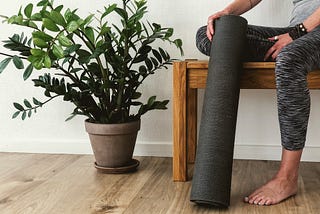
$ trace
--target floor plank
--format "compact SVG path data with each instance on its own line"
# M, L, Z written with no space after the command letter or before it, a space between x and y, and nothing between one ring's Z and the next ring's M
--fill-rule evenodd
M201 213L222 213L239 214L243 213L264 214L274 213L295 214L306 213L315 214L320 213L320 163L302 162L299 177L299 191L297 195L277 205L264 207L250 205L242 202L243 197L272 177L278 167L279 162L271 161L234 160L231 199L231 206L227 209L216 209L196 206L189 201L191 182L172 182L172 158L140 157L135 157L141 162L138 171L134 173L118 175L102 174L97 172L93 165L94 159L91 155L59 155L37 154L7 153L0 153L0 214L92 214L117 213L137 214L144 213L150 214Z

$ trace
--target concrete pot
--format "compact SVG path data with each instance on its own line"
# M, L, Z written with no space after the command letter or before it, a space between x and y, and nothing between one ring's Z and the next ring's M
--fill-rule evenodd
M119 124L99 124L88 122L86 119L85 124L85 128L89 135L90 140L93 151L96 161L96 166L103 167L107 169L118 168L125 167L132 164L132 158L135 145L136 141L137 134L140 129L140 120L132 122Z

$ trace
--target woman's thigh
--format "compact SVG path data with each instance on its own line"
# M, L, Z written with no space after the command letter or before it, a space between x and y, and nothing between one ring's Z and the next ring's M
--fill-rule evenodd
M320 68L320 28L318 28L301 37L295 40L283 48L279 54L277 58L277 64L276 62L277 67L278 67L285 63L288 66L293 68L291 69L302 71L298 73L304 72L305 74L310 71L316 68Z
M246 43L247 49L246 47L245 61L264 61L264 57L267 51L273 46L275 42L269 39L269 38L286 33L291 29L289 28L268 27L252 25L248 25L247 34L247 45ZM272 61L271 57L270 59L266 59L269 61Z
M268 40L268 38L288 32L291 28L279 28L259 26L252 25L248 25L247 34L246 49L246 53L244 53L244 61L263 61L264 56L267 51L275 42ZM210 55L211 43L206 35L206 26L202 26L198 31L196 37L196 45L199 50L204 54L208 56Z

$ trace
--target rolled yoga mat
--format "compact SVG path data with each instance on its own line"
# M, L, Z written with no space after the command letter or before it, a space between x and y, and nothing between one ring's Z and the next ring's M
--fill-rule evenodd
M215 23L215 34L213 38L211 49L211 56L209 62L208 74L203 106L199 133L198 146L192 183L191 195L190 199L192 202L220 207L228 207L230 204L230 199L232 168L234 143L237 113L240 87L239 83L242 67L242 60L246 39L247 21L242 17L231 15L220 17Z

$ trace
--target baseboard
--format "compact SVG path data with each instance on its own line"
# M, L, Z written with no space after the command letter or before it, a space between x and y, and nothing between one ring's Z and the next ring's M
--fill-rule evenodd
M90 144L88 140L70 141L40 141L38 140L26 142L24 141L13 141L7 140L5 144L0 142L0 152L15 152L38 153L45 153L68 154L92 154L92 150ZM236 144L235 146L234 159L246 159L269 160L280 160L281 152L281 146L277 145L254 145ZM168 157L172 157L172 146L171 142L157 142L155 143L138 141L135 150L134 155L139 156L151 156ZM302 158L303 161L309 161L320 162L320 146L314 146L310 145L305 147Z
M66 154L92 154L91 146L88 140L67 141L39 140L26 141L20 140L2 140L7 143L0 143L0 152L14 152L37 153L43 153ZM151 156L168 157L172 157L172 144L169 142L159 143L141 142L138 141L135 148L134 155L139 156Z
M235 149L234 156L235 159L247 159L266 160L280 160L281 156L282 147L278 145L244 145L240 144L242 145L235 145ZM304 148L304 149L302 157L302 161L320 162L320 146L315 146L309 145Z
M0 152L15 152L38 153L43 153L66 154L92 154L92 150L90 144L87 140L81 140L75 141L65 140L67 141L59 140L58 141L52 140L25 140L27 141L19 140L2 140L7 143L0 143Z

